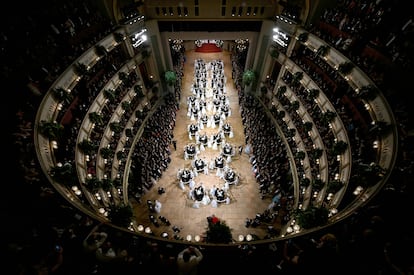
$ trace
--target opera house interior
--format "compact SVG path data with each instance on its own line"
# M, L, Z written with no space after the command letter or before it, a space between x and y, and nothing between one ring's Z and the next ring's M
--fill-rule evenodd
M4 268L17 275L58 274L182 274L177 261L180 251L189 247L199 248L203 257L196 267L197 274L226 274L239 271L278 274L414 274L414 231L409 224L412 211L414 159L414 110L411 106L412 78L414 74L414 14L405 1L393 0L253 0L68 0L62 1L46 0L26 3L13 3L3 11L0 40L1 76L5 98L2 102L2 121L6 134L6 149L3 157L2 234Z

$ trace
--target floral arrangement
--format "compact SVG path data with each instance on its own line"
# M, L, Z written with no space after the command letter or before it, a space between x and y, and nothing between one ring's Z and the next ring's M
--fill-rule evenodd
M195 44L197 47L201 47L203 43L201 40L195 40Z
M215 43L218 48L222 48L224 43L224 41L222 40L216 40Z
M220 219L214 215L207 217L208 225L208 227L206 233L206 238L207 242L212 243L228 243L232 241L232 238L231 229L226 223L226 222Z

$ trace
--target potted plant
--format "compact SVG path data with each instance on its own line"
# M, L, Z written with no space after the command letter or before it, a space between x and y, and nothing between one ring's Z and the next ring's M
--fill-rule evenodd
M300 181L300 185L304 187L308 187L309 186L311 182L309 178L305 177L306 178L302 178Z
M90 178L86 178L86 179L85 183L89 191L93 193L99 192L98 191L102 186L102 181L100 180L95 176L94 176Z
M293 74L292 81L292 85L297 86L299 85L301 80L303 79L304 73L302 71L298 71Z
M242 77L242 81L244 85L249 86L253 84L255 82L256 78L256 74L253 70L249 69L244 72Z
M96 151L98 146L96 145L91 141L85 138L85 139L78 143L78 147L80 151L87 155L94 153L94 151Z
M113 157L114 153L114 151L110 148L106 147L102 147L104 148L101 148L99 152L100 152L101 156L105 159L108 159Z
M308 98L312 100L313 100L319 96L320 91L317 89L310 89L308 92Z
M303 210L301 209L297 209L294 214L296 220L298 224L301 228L308 229L324 225L327 223L329 211L324 207L319 207L311 206Z
M286 130L286 136L289 137L294 137L296 133L296 128L290 128Z
M125 160L126 156L125 152L121 150L117 152L116 155L117 159L120 160Z
M210 243L223 243L223 244L231 242L232 240L231 228L227 225L225 221L221 220L215 216L207 217L208 225L206 233L206 241Z
M321 179L317 178L313 180L312 184L312 188L314 191L318 191L318 192L325 186L325 182Z
M343 74L343 75L347 75L351 73L351 72L354 67L354 65L350 62L344 62L338 65L340 66L338 68L339 72Z
M113 91L109 89L105 89L103 92L104 97L110 101L110 102L114 102L116 98L116 96L114 92L115 91Z
M129 205L122 204L120 205L111 205L108 212L108 219L114 224L118 226L124 227L128 227L130 224L132 220L133 214L132 207Z
M374 100L377 96L379 94L379 90L374 87L372 85L362 86L358 93L358 95L361 99L368 100Z
M300 102L296 100L294 100L291 104L291 106L294 111L298 110L300 106Z
M296 156L297 159L301 160L305 159L306 155L307 154L303 151L297 151L295 156Z
M90 121L94 124L99 125L103 125L103 116L97 112L92 112L88 114Z
M330 110L326 110L322 115L322 116L321 120L324 125L328 125L330 123L336 118L337 114L336 112Z
M120 133L123 129L122 124L121 126L120 122L113 121L115 122L111 122L109 125L109 126L111 130L112 131L116 133Z
M294 73L293 76L293 80L294 82L298 82L303 79L304 74L303 71L298 71Z
M348 144L344 141L343 140L339 140L332 145L331 149L331 153L334 155L340 155L344 153L348 148Z
M128 77L128 74L125 72L122 71L118 73L119 80L124 81L126 81Z
M144 97L143 89L141 85L137 84L135 85L134 86L134 90L136 93L139 99L140 98Z
M303 123L303 128L305 132L307 132L311 131L313 127L313 123L311 121L307 121Z
M111 190L113 187L113 180L109 178L106 178L101 181L101 185L102 189L106 192L111 191Z
M122 109L126 111L130 111L132 107L131 106L131 102L127 101L123 101L121 104Z
M79 76L85 75L88 71L88 69L86 65L83 63L79 62L74 65L75 73Z
M330 47L326 45L321 45L318 49L316 53L319 56L325 57L328 53L330 49Z
M177 79L176 73L173 71L166 71L164 75L164 78L168 86L172 86L176 83Z
M58 88L53 89L53 97L60 102L65 102L63 103L69 104L72 102L73 98L73 96L66 90L61 87L56 87Z
M315 147L317 148L313 148L310 152L309 154L311 155L313 159L319 159L323 154L323 149L319 148Z
M74 167L71 163L67 162L66 161L63 165L60 163L57 165L51 168L49 172L50 176L57 182L62 184L68 187L73 186L77 181L76 171Z
M41 134L46 137L53 140L59 140L63 135L64 130L64 126L60 124L55 121L48 121L42 120L41 122L40 120L39 129Z

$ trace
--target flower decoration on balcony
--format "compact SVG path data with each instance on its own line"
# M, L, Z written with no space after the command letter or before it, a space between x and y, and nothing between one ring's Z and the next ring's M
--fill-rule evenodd
M40 132L43 136L52 140L56 140L56 141L62 138L63 137L64 127L63 125L55 121L49 121L41 120L39 124L39 130Z
M109 210L108 213L108 219L114 224L118 226L124 227L128 227L130 225L133 215L132 207L128 204L122 204L120 205L111 205Z
M222 40L216 40L215 43L218 48L222 48L224 43L224 41Z
M314 227L321 226L326 224L328 220L328 216L329 212L327 208L321 207L311 206L305 209L298 209L294 211L294 215L296 220L297 220L298 225L302 228L307 229Z
M197 47L201 47L203 43L201 40L197 40L196 39L195 44Z

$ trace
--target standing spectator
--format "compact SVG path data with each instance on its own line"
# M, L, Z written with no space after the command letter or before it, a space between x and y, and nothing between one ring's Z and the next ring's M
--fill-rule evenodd
M201 261L203 258L203 256L201 252L198 248L192 246L188 246L190 247L186 248L180 252L179 253L177 257L177 261L178 273L180 275L196 275L198 270L198 266Z
M305 238L301 240L299 239L295 241L290 240L285 242L283 253L284 259L279 267L283 272L285 274L303 274L308 272L321 274L332 274L332 270L335 270L335 274L344 274L344 266L341 260L337 239L335 235L330 233L326 233L317 241Z
M83 241L83 246L86 253L92 252L94 254L98 248L99 248L103 245L109 235L106 232L102 231L100 232L98 231L100 224L97 224L91 231Z
M97 250L104 244L108 237L107 233L102 231L98 231L100 224L99 224L94 227L83 241L82 243L83 249L83 258L84 264L88 270L92 272L96 271L97 267L97 263L96 254Z

